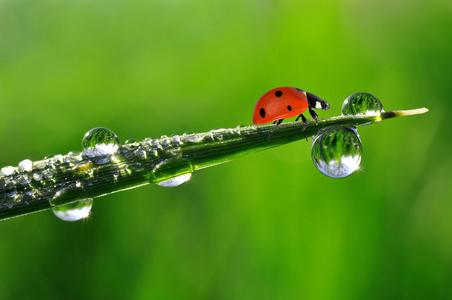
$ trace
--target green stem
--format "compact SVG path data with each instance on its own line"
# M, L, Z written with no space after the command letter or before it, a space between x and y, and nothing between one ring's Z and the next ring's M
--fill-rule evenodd
M270 145L268 141L270 131L275 125L254 126L212 130L208 132L168 137L163 135L160 139L145 139L141 142L123 145L101 165L78 153L70 153L64 156L60 155L34 162L31 169L6 167L2 169L0 177L0 220L48 209L83 199L100 197L112 193L152 183L159 183L175 177L261 151L266 150L305 138L302 122L281 123L273 132ZM353 127L395 117L426 113L426 108L416 110L384 112L377 116L342 116L319 120L318 125L320 129L335 126ZM311 137L319 133L314 121L310 120L305 131L307 137Z

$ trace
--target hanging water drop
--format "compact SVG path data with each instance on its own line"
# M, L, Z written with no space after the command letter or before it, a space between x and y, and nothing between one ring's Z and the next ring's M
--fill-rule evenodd
M106 128L100 127L89 130L85 135L82 142L83 154L85 155L95 163L98 164L103 164L109 162L109 155L113 154L117 150L119 146L119 140L114 132Z
M89 198L83 200L55 207L52 208L53 213L59 218L64 221L76 221L80 220L89 216L93 203L93 198Z
M191 164L187 160L180 158L170 158L160 163L154 168L152 172L150 181L164 187L172 187L180 185L190 179L193 172L193 168Z
M192 174L191 173L187 173L182 175L181 175L156 183L160 186L165 187L172 187L180 185L186 182L190 179Z
M367 115L365 116L379 115L384 112L383 107L379 99L373 95L369 93L363 92L359 92L347 97L343 104L342 109L342 115Z
M361 161L362 153L362 145L359 137L353 129L342 127L335 127L324 130L324 132L314 138L311 149L313 161L318 170L327 176L334 178L342 178L350 175L358 169Z

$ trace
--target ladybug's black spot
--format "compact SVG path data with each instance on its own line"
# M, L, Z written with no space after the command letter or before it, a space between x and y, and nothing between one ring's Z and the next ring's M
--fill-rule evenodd
M261 108L260 111L260 116L263 118L265 118L265 115L266 113L264 108Z
M287 108L290 112L292 109L293 108L289 105L288 104Z
M295 89L300 92L305 92L301 89L297 88Z
M281 97L283 93L280 91L276 91L275 94L276 97Z

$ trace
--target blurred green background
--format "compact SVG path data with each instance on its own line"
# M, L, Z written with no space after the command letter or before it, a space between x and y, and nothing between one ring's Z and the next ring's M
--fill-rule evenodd
M49 211L0 222L0 299L426 299L452 299L452 241L451 130L452 2L445 0L358 1L354 0L298 1L242 0L218 1L192 0L122 1L33 1L1 0L0 5L0 166L16 165L23 159L39 160L48 155L80 150L83 133L98 125L112 129L122 140L192 132L251 124L252 111L259 96L277 86L297 86L328 100L336 110L319 111L320 118L339 115L343 99L354 92L367 91L379 97L386 111L427 107L431 111L424 115L390 120L359 128L364 150L361 171L345 179L326 178L312 165L309 143L303 141L196 172L188 183L175 188L148 186L96 199L89 219L73 223L60 221Z

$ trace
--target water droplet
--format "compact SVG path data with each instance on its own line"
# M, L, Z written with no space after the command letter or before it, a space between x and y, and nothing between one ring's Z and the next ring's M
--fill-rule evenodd
M108 162L109 160L108 156L114 153L118 149L119 145L119 140L114 132L106 128L99 127L89 130L85 135L82 142L83 154L87 156L94 162L98 164L103 164Z
M19 184L24 185L28 185L31 181L31 177L29 175L25 174L18 175L16 179Z
M344 102L342 108L342 115L365 115L369 116L374 115L380 115L381 112L384 112L383 107L379 99L373 95L369 93L364 92L360 92L352 95L347 98Z
M70 151L64 158L64 162L69 163L71 164L76 162L77 161L81 160L81 155L82 153L78 151Z
M31 160L27 159L26 159L22 161L21 161L18 166L18 169L21 171L28 171L32 170L32 166L33 164Z
M52 208L53 213L59 218L64 221L77 221L82 219L88 217L92 207L93 203L93 198L86 199L71 203L55 207Z
M205 137L205 135L201 134L197 133L199 134L188 134L183 136L186 142L193 143L198 143L202 141Z
M358 135L353 129L342 127L334 127L332 128L324 129L324 132L314 138L311 149L313 161L318 170L327 176L334 178L342 178L350 175L359 168L362 155L362 145Z
M33 180L37 181L41 181L42 179L42 175L39 171L34 173L33 174Z
M46 160L42 160L40 161L35 161L34 164L35 168L39 169L43 169L47 167L48 165Z
M172 187L180 185L183 183L187 182L191 177L192 174L191 173L187 173L187 174L182 175L171 178L157 183L159 186L166 187Z
M53 157L53 159L56 163L61 164L64 160L62 155L60 154L56 155Z
M180 146L184 143L181 141L181 137L178 135L174 135L172 138L172 140L173 144L177 146Z
M15 187L13 186L10 187L5 189L4 192L5 196L9 198L16 198L17 196L17 191Z
M44 177L45 179L49 180L53 180L54 171L52 169L48 168L46 169L44 169L41 173Z
M30 189L25 189L25 193L26 195L31 197L34 196L35 193L34 190Z
M180 185L190 179L193 172L193 168L191 164L185 159L179 158L170 158L158 164L153 170L151 176L151 182L156 183L161 186L166 187L172 187Z
M79 157L81 156L81 152L80 151L72 150L74 151L70 151L68 154L68 156L76 157L79 156Z
M137 158L137 159L141 160L145 160L147 157L147 155L145 149L142 147L138 148L135 152L136 153L134 153Z
M15 168L11 166L6 166L8 167L3 167L0 171L0 175L3 176L8 176L13 174L16 169L17 168Z
M132 138L131 139L127 139L125 142L125 144L136 144L140 142L136 139Z

